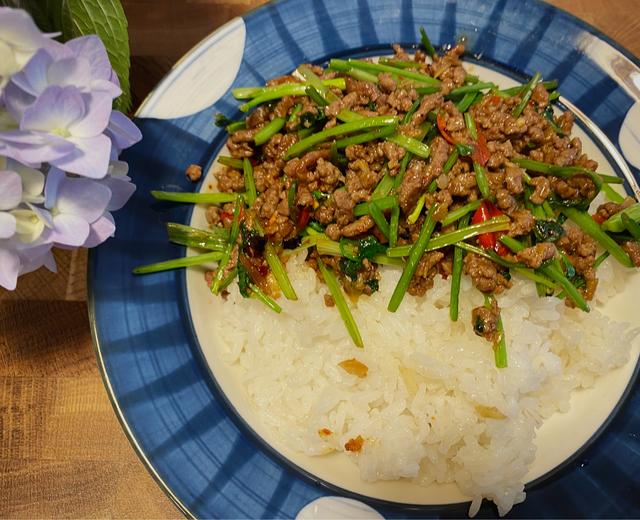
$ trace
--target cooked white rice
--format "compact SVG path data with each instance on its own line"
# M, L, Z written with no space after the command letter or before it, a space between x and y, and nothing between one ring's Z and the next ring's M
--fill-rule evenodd
M335 451L343 452L358 466L362 480L369 481L406 478L422 484L455 482L463 494L473 498L470 514L476 513L483 497L494 501L501 515L525 498L524 479L534 458L536 428L555 411L567 411L572 390L591 386L599 375L627 363L631 342L638 333L626 324L613 322L595 309L588 314L567 307L557 298L538 298L533 283L513 277L513 288L498 297L507 336L509 367L496 370L491 344L473 333L470 316L472 308L482 304L482 295L463 276L458 323L450 322L448 306L450 282L437 277L434 286L423 299L407 295L396 314L385 310L401 271L385 267L378 292L371 297L361 297L353 311L366 347L361 350L353 346L336 309L324 306L326 288L303 262L304 253L289 260L288 271L299 298L298 303L279 299L284 311L278 316L255 300L242 299L234 283L227 301L218 298L213 304L225 361L238 368L251 401L265 426L278 432L287 445L306 454L320 455ZM598 271L600 282L596 296L603 301L623 289L627 275L608 259ZM337 364L349 358L356 358L370 369L364 379L349 374ZM345 442L360 435L366 440L359 454L345 452ZM506 419L486 418L485 406ZM333 433L326 438L317 433L324 427Z

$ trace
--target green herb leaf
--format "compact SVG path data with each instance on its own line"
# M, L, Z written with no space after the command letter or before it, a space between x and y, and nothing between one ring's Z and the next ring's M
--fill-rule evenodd
M105 45L111 64L119 78L122 94L114 103L114 108L126 112L131 108L131 98L129 77L130 61L130 51L126 16L119 0L64 0L64 6L65 10L62 14L62 27L63 37L65 41L76 37L97 34ZM56 3L50 0L51 5Z

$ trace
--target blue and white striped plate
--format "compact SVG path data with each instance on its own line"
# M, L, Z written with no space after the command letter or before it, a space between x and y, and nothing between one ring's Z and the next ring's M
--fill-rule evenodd
M186 164L208 164L225 142L225 134L212 124L213 114L220 112L234 119L239 113L229 87L263 84L267 79L289 72L302 62L322 62L330 57L386 53L392 42L411 44L419 40L418 27L424 26L435 44L444 45L465 35L470 53L480 62L522 78L539 70L545 78L557 78L565 100L598 126L614 147L608 151L627 160L620 173L628 175L628 189L635 188L640 166L640 61L596 30L564 12L536 0L432 0L287 0L271 3L219 28L183 58L140 108L137 121L144 135L143 141L125 154L138 190L126 208L116 214L117 236L93 252L90 259L90 309L97 355L114 406L131 441L152 474L185 514L197 517L238 518L293 517L313 499L341 493L286 463L248 429L234 413L211 377L191 325L184 272L172 272L136 278L130 274L133 266L182 255L184 249L166 242L163 221L189 222L190 208L153 202L150 189L194 190L183 174ZM527 487L528 499L511 511L513 517L640 517L640 390L634 381L596 440L551 475ZM469 505L405 506L364 499L385 517L464 517ZM478 516L496 516L494 506L485 503Z

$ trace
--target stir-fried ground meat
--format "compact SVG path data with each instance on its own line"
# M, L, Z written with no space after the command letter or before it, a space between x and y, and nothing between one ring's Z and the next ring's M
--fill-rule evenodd
M392 244L407 248L415 243L427 224L434 224L434 237L450 237L467 218L474 227L491 220L492 231L480 230L460 239L472 250L464 257L463 272L483 294L499 294L511 286L509 267L517 263L518 269L537 270L556 257L554 263L587 300L593 298L597 286L595 241L574 225L564 222L568 208L587 208L600 190L590 177L574 167L595 171L599 164L585 155L580 138L570 136L574 120L572 113L554 114L549 93L542 82L531 88L529 102L522 103L527 87L515 92L483 88L470 105L463 107L463 94L451 93L455 88L474 83L460 63L465 47L460 44L428 61L423 50L412 56L397 44L393 47L397 60L413 61L407 70L432 77L423 84L397 74L364 67L373 81L358 80L342 71L307 65L321 80L332 80L329 90L298 90L298 95L286 95L257 106L248 113L243 127L230 134L226 144L231 156L216 173L218 192L245 194L250 199L236 218L235 225L249 226L263 242L286 248L309 248L307 261L317 272L319 258L336 275L349 295L371 294L377 290L380 272L376 263ZM422 253L404 290L421 297L433 286L435 276L453 277L453 241L446 246ZM256 284L268 268L262 256L246 255L243 239L239 239L224 273L245 269ZM493 298L491 306L474 308L472 318L476 332L491 341L496 341L500 308ZM207 223L230 230L234 221L235 202L211 207L206 210ZM593 219L601 223L634 203L629 197L621 203L601 203ZM635 265L640 265L640 244L624 233L615 237ZM287 85L297 88L305 81L295 73L270 80L266 86ZM279 130L257 145L255 136L275 121ZM346 131L338 125L362 120L366 124L358 131ZM186 174L197 181L202 171L192 164ZM364 119L385 115L385 126ZM254 181L243 173L249 157ZM322 131L339 128L331 138L322 139ZM438 92L422 93L425 86L434 84ZM334 297L326 296L325 305L335 306ZM532 160L544 163L544 169L531 164ZM320 244L335 240L324 250ZM253 200L252 181L257 197Z
M545 262L553 258L556 253L556 248L553 243L543 242L531 247L526 248L516 254L517 260L523 263L527 266L533 269L537 269Z
M463 272L470 276L475 287L482 292L499 294L511 286L511 282L506 278L502 274L499 266L490 260L474 253L471 253L465 256L463 267Z
M492 343L496 341L498 335L499 329L498 325L500 317L500 310L494 298L490 307L483 306L475 307L472 311L472 320L471 320L474 332L478 335L483 337Z

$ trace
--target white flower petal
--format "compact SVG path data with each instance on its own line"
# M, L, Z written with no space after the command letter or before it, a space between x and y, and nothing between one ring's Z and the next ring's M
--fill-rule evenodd
M52 243L75 247L81 246L86 240L90 231L90 226L85 220L74 215L61 214L54 217L54 228L51 232L48 238Z
M16 230L16 220L14 216L9 213L5 212L0 212L0 239L7 239L11 237L15 234Z
M2 243L0 243L0 286L1 286L8 290L13 290L16 288L18 275L20 268L20 261L18 256L10 250L3 247Z
M0 172L0 210L7 210L15 208L20 202L22 198L22 184L20 176L15 171L5 170Z

